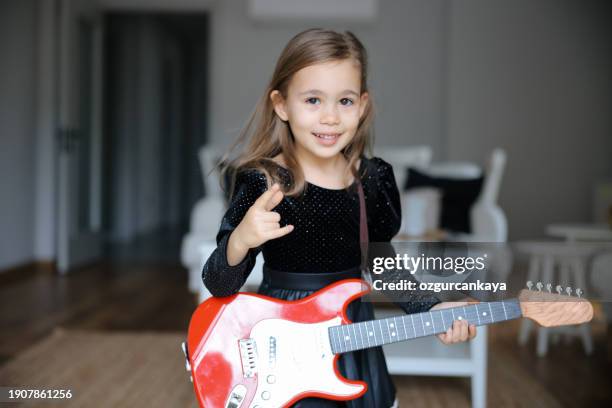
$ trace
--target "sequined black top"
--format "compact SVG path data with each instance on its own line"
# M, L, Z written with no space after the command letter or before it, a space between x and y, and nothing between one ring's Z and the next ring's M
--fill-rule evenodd
M257 170L248 170L238 174L234 193L228 209L223 217L217 237L217 247L205 264L203 270L203 281L213 296L227 296L237 292L244 283L254 266L256 256L262 250L265 264L275 270L293 272L333 272L346 270L360 265L359 226L359 199L355 184L347 189L328 189L307 182L304 194L299 197L284 197L280 204L272 210L281 214L280 226L291 224L295 229L283 237L267 241L260 247L250 249L244 259L238 265L228 266L226 253L229 236L258 197L268 189L265 176ZM369 159L362 156L359 171L364 189L370 242L388 242L399 230L401 223L401 210L399 194L391 165L378 157ZM430 307L439 301L431 297L413 306L419 309ZM287 186L290 182L290 172L280 166L277 173Z

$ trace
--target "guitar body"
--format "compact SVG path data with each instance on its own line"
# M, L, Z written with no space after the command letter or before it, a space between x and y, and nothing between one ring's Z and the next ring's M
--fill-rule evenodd
M349 323L345 312L348 303L370 291L363 281L352 279L341 281L298 301L285 301L254 294L240 293L226 298L211 298L201 304L193 314L188 333L189 360L196 394L201 407L256 408L289 406L306 397L317 397L339 400L355 399L367 391L367 385L361 381L350 381L340 375L336 363L338 356L331 351L328 327Z

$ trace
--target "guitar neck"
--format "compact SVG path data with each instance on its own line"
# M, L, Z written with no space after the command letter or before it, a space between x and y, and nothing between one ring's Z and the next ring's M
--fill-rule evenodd
M420 313L396 316L387 318L329 327L329 333L333 354L349 352L422 337L443 333L451 326L454 320L466 320L471 324L479 326L515 319L522 316L519 301L515 299L501 301L485 302L453 308L441 309Z

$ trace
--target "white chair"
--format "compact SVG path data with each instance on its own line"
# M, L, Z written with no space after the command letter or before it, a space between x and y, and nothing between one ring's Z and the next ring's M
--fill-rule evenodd
M477 242L506 242L508 233L506 216L497 204L498 196L506 161L506 154L504 150L499 148L493 150L486 166L484 183L480 193L470 212L471 228L471 234L461 234L457 236L458 240ZM437 163L432 165L427 169L427 173L433 176L461 179L472 179L480 177L483 172L480 167L473 163L465 162L450 162L448 163Z
M223 192L219 183L219 175L217 171L212 171L221 158L224 152L222 148L215 146L205 145L200 148L198 152L198 157L203 179L206 197L204 198L209 199L213 197L223 197Z
M478 327L478 336L468 344L448 346L442 345L437 339L427 338L418 339L406 344L392 344L384 347L390 372L403 375L432 375L469 377L471 381L473 407L486 407L487 353L487 326ZM506 153L500 149L494 149L485 168L485 181L480 194L470 211L472 234L454 234L453 239L460 241L485 242L507 242L507 222L504 213L497 204L497 200L506 161ZM411 236L414 229L428 231L423 226L423 219L432 217L432 213L440 210L440 194L435 195L435 188L422 188L402 193L402 206L403 218L401 233ZM477 164L469 162L446 162L430 164L431 155L423 154L423 159L419 166L415 166L430 176L457 179L474 179L480 177L484 171ZM490 268L497 281L503 281L510 273L512 262L511 251L500 249L490 260ZM401 157L395 157L393 163L396 172L404 176L410 164L401 162ZM377 310L377 314L385 315L389 311ZM426 227L438 227L429 221ZM398 186L403 188L405 177Z
M506 154L504 150L500 149L494 149L490 157L488 164L483 188L479 197L471 210L471 217L472 239L476 241L487 242L506 242L508 235L507 219L504 213L497 203L500 188L506 161Z
M391 164L393 168L396 183L401 191L405 183L407 168L412 167L422 169L427 168L430 164L433 152L430 146L374 146L373 153L375 157L379 157Z
M501 149L494 149L485 168L485 177L482 189L476 201L470 210L471 234L454 233L452 238L457 241L478 242L507 242L508 229L506 216L497 203L498 196L506 161L506 153ZM402 207L404 216L401 232L409 236L414 235L413 230L419 230L424 228L417 228L412 224L422 222L422 218L429 217L424 211L431 211L432 208L439 209L439 196L432 195L433 188L419 188L402 193ZM442 162L427 165L422 169L428 176L462 180L479 178L483 173L481 167L474 163L468 162ZM421 209L422 213L415 213L415 209ZM428 225L429 228L436 228L438 225ZM417 201L422 201L421 205L415 205Z

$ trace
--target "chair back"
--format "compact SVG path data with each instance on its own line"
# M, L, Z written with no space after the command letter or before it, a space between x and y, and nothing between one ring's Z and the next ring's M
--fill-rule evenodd
M223 197L223 192L219 184L219 175L216 171L211 173L211 171L221 158L224 150L219 146L205 145L199 149L198 154L199 162L202 175L202 179L204 184L205 193L207 197Z

